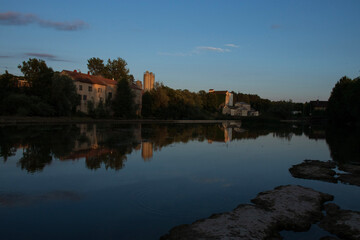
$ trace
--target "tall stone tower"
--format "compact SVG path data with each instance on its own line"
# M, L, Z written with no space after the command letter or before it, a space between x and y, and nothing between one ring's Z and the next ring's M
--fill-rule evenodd
M144 74L144 78L143 83L144 91L149 91L153 89L154 87L155 78L155 74L151 72L147 71Z

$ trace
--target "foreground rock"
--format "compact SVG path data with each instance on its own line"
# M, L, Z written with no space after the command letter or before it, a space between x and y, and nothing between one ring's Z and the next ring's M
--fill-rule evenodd
M322 206L324 202L334 199L331 195L318 192L309 188L298 186L289 185L278 187L270 191L259 193L257 197L251 201L255 204L246 204L240 205L231 212L213 215L209 218L197 221L192 224L178 226L170 230L170 233L160 239L245 239L249 240L262 239L281 239L278 231L285 230L306 231L312 223L319 221L322 217Z
M289 170L293 177L307 179L319 180L336 183L337 179L334 177L336 173L333 169L337 166L336 165L335 163L330 161L325 162L317 160L304 160L304 162L300 164L296 165L289 169Z
M324 229L329 232L333 233L341 238L353 240L351 239L360 239L360 212L353 211L347 210L341 210L336 204L330 203L325 206L325 209L327 214L325 218L321 221L319 225Z
M317 160L304 160L303 163L292 166L289 170L293 177L305 179L319 180L323 181L336 183L339 181L343 183L360 186L360 166L352 164L337 164L333 161L329 161L325 162ZM348 172L346 173L341 173L337 174L334 170L337 166L341 171Z

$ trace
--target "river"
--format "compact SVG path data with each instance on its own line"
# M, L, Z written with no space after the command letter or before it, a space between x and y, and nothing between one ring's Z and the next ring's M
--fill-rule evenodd
M158 239L176 225L190 223L215 213L230 211L240 204L247 203L261 191L270 190L279 185L296 184L334 195L334 202L343 208L360 211L360 186L294 178L288 169L308 159L360 162L360 137L356 133L318 127L287 124L246 126L239 123L223 123L215 124L139 124L99 124L17 125L0 127L0 239ZM315 225L306 233L280 232L285 239L316 239L329 234Z

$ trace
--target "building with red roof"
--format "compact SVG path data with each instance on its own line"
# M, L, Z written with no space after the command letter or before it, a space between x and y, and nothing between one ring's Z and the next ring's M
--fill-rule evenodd
M77 72L76 70L72 71L64 70L60 73L69 76L73 80L76 87L77 92L81 98L80 104L77 108L77 110L88 114L88 102L91 101L95 108L101 102L105 103L105 101L113 99L116 93L116 89L117 81L110 79L108 79L100 75L90 75L89 71L87 74ZM142 89L135 84L131 83L130 87L133 91L135 95L134 99L134 103L136 107L137 111L137 115L141 115L142 99Z

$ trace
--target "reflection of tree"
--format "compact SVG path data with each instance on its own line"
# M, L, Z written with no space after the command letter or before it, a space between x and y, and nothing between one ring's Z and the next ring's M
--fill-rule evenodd
M113 151L115 152L111 152L97 156L91 157L86 158L86 164L87 168L94 170L99 169L103 163L106 169L111 168L109 169L119 170L123 168L125 164L123 163L127 160L126 153L121 153L117 151Z
M230 128L234 128L232 132L232 140L249 139L253 139L273 133L274 138L275 137L286 139L290 141L293 135L302 135L306 129L301 126L297 127L287 124L274 124L270 125L266 124L245 126L247 130L243 130L236 126L225 126L221 124L175 124L161 125L156 124L152 125L143 125L142 130L142 137L143 141L153 142L154 150L160 150L164 147L174 143L181 142L185 143L189 141L203 141L206 139L210 142L226 142L226 134L224 134L225 128L226 127L229 132Z
M40 171L47 165L51 164L53 156L63 161L85 158L85 163L87 168L95 170L102 167L118 170L123 168L127 159L127 155L131 153L134 149L138 150L139 144L143 143L142 155L144 160L152 158L153 151L160 150L165 147L174 143L185 143L192 141L226 142L227 139L231 140L229 135L224 132L226 127L228 132L232 131L232 140L249 139L254 139L272 133L274 136L290 140L291 136L305 134L309 135L308 128L299 127L295 128L291 125L254 125L242 126L248 130L241 129L238 125L208 124L130 124L126 125L122 124L80 124L76 125L60 125L9 126L0 128L0 153L5 162L9 156L14 155L18 147L23 147L23 155L18 162L18 166L30 172Z
M18 148L23 148L23 155L17 164L23 169L25 169L29 172L41 171L44 167L52 162L52 157L59 157L70 152L74 146L74 142L78 135L78 129L73 125L61 125L53 126L35 125L31 126L21 125L16 126L8 126L0 128L0 153L5 162L9 156L13 156Z
M140 137L141 125L122 125L102 124L96 125L90 124L92 125L80 125L81 132L82 132L75 145L76 146L70 154L61 158L63 160L85 158L86 167L93 170L100 168L104 165L106 169L112 169L119 170L124 167L124 163L127 159L126 155L131 153L133 149L137 147L141 141Z
M342 163L356 162L360 164L360 130L358 129L341 128L329 127L326 132L326 141L329 147L332 159L337 162Z
M43 169L46 165L51 163L52 159L50 149L43 145L43 146L36 145L32 145L30 146L24 150L23 155L20 159L17 166L21 166L21 169L25 169L29 172L34 172L43 170Z
M8 143L4 143L0 145L0 157L2 157L4 161L5 162L6 162L8 158L15 155L16 151L16 147Z

